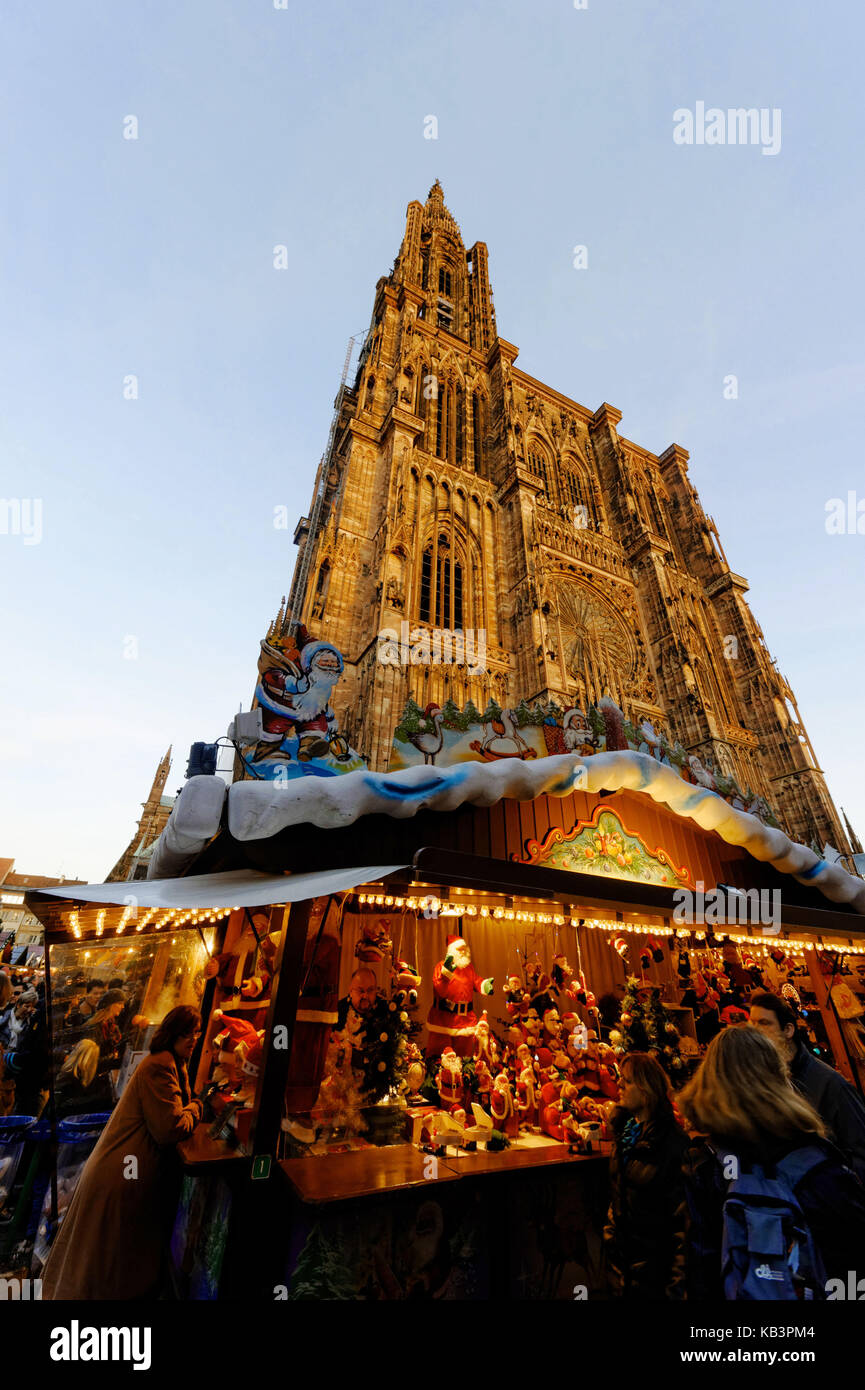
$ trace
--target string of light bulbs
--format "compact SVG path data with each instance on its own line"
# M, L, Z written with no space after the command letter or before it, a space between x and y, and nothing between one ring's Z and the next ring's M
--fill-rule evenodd
M697 930L691 923L659 926L653 923L632 924L610 918L568 917L558 914L536 913L472 903L455 903L443 900L434 895L405 898L391 894L357 894L357 903L366 908L390 907L428 913L432 917L475 917L516 922L526 925L547 925L581 927L615 934L652 935L661 938L695 939L697 943L707 943L708 935L705 930ZM819 941L785 937L780 935L760 936L728 932L719 925L719 934L714 934L718 945L729 942L766 954L779 945L788 951L837 950L847 955L865 955L865 946L858 948L844 943Z

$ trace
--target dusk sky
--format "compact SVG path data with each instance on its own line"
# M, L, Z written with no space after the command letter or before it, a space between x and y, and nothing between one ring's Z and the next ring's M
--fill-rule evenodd
M690 476L717 528L732 569L750 580L749 601L780 669L790 682L833 797L865 837L860 714L865 665L865 534L827 534L827 503L853 492L865 511L861 101L862 11L842 1L587 0L440 0L436 5L243 0L4 1L0 23L2 86L0 381L0 591L4 599L0 663L0 851L19 871L103 879L127 844L163 751L175 745L168 792L181 787L190 743L223 736L234 711L252 698L259 642L291 581L294 520L306 513L349 338L368 326L376 280L388 272L401 242L406 206L438 179L467 244L487 242L499 334L520 347L518 366L594 411L605 400L623 412L620 434L659 454L673 441L690 451ZM699 106L776 111L780 147L674 142L674 112ZM287 246L289 269L274 269L274 246ZM574 269L574 246L587 246L587 268ZM291 525L275 529L274 509L285 506ZM737 377L738 398L724 398L728 376ZM437 118L437 139L424 138L428 116Z

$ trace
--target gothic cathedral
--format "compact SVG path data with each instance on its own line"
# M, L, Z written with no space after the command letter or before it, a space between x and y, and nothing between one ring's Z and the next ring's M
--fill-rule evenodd
M618 434L621 412L604 402L594 412L516 368L518 348L498 335L484 242L467 249L437 181L424 204L409 203L402 245L391 272L377 283L372 318L353 385L341 388L330 442L317 477L311 510L294 533L300 548L289 605L290 614L343 652L346 673L334 693L334 709L349 740L376 770L384 770L405 701L508 706L540 700L585 709L608 694L632 720L661 725L690 752L767 799L794 839L850 849L788 684L776 669L746 599L747 581L730 570L715 527L688 478L688 451L672 443L659 457ZM452 664L382 664L377 656L381 631L406 632L407 628L484 633L485 670Z

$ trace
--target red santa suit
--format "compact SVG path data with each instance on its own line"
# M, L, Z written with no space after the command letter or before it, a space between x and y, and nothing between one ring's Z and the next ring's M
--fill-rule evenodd
M442 1056L442 1064L436 1076L436 1085L440 1100L441 1108L452 1113L457 1109L463 1107L465 1102L464 1084L461 1066L453 1067L453 1061L454 1051L452 1047L447 1047ZM444 1063L450 1059L450 1066Z
M496 1129L508 1137L516 1137L518 1130L518 1123L514 1105L513 1096L510 1086L496 1078L496 1082L491 1093L490 1100L491 1113Z
M482 979L471 964L449 968L447 962L453 947L465 944L462 937L453 936L448 938L448 958L435 966L433 976L434 999L427 1018L428 1040L426 1050L427 1056L438 1056L449 1043L460 1058L473 1056L477 1019L472 1006L475 993L492 994L493 979Z
M538 1118L536 1088L536 1078L531 1068L526 1067L520 1074L517 1084L517 1108L520 1124L532 1128L536 1126Z

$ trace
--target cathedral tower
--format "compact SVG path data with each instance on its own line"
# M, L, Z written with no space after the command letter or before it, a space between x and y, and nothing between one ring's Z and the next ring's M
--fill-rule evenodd
M593 411L516 368L517 347L498 336L484 242L467 249L437 181L424 204L409 203L403 240L390 275L380 278L354 384L340 391L331 441L317 476L313 507L295 531L300 550L290 602L291 614L342 651L346 669L333 703L345 734L377 770L387 768L393 731L409 695L420 704L473 701L477 708L548 700L585 709L608 693L633 721L661 722L686 749L770 802L794 838L850 848L788 685L773 663L746 599L747 581L730 570L715 528L688 477L688 453L673 443L659 457L618 434L621 412L605 403ZM485 670L463 664L381 664L379 635L418 630L483 633Z

